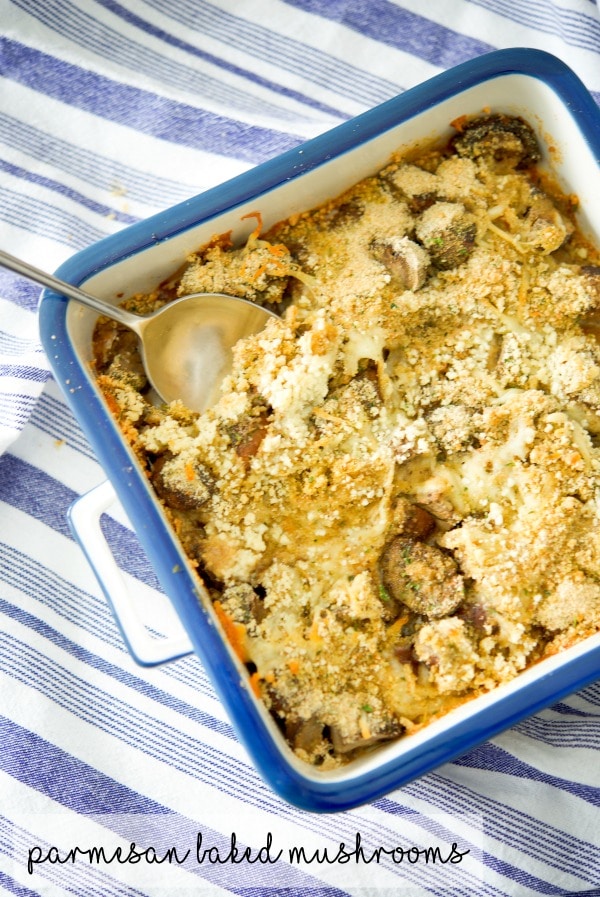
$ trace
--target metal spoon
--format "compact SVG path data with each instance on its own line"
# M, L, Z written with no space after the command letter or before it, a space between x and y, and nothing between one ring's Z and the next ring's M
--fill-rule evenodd
M7 253L0 250L0 265L119 322L134 331L139 338L141 356L148 379L162 400L168 402L179 399L193 411L203 411L217 400L221 383L231 368L233 346L242 338L261 331L269 319L278 315L244 299L220 293L199 293L187 295L169 303L148 316L139 316L97 298Z

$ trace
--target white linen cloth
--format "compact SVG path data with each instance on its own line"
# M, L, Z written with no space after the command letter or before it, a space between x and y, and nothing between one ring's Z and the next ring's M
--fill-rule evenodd
M103 473L50 375L37 333L38 287L0 270L0 895L286 894L291 895L486 895L600 895L600 683L591 686L429 775L363 808L342 814L316 815L290 808L263 784L237 741L199 661L193 656L156 669L142 669L131 660L98 586L66 525L66 511L72 500L103 480ZM600 103L600 12L594 0L294 0L0 0L0 246L52 272L76 250L232 176L468 58L505 46L530 46L552 52L569 63ZM224 858L233 838L256 852L272 834L273 847L303 846L307 852L353 844L359 831L367 848L455 843L464 857L457 863L400 862L294 865L284 856L271 864L218 862L213 851L199 864L195 853L199 831L204 850L216 845ZM163 864L90 862L85 853L61 863L70 847L104 846L109 856L120 844L126 855L132 844L193 853L187 865L172 855ZM140 564L141 589L154 589Z

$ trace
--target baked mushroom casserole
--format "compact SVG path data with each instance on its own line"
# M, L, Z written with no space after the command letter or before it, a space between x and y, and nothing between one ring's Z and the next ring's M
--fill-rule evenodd
M273 714L294 752L308 763L331 770L376 744L415 732L443 713L514 678L521 670L600 630L600 347L595 334L600 320L600 255L575 226L576 197L564 195L536 165L541 158L533 129L521 118L490 113L455 121L450 143L399 157L334 200L262 231L260 209L252 216L254 229L244 246L233 246L228 235L217 235L155 292L126 299L126 308L145 315L179 295L202 291L233 293L281 312L261 333L240 342L218 403L202 414L154 401L139 358L136 336L108 319L99 319L93 339L97 381L210 597L228 641L248 670L251 686Z

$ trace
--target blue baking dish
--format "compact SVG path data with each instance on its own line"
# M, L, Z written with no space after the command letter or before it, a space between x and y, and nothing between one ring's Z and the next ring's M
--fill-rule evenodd
M345 810L374 799L415 779L600 676L600 635L592 637L520 674L514 681L455 710L415 734L386 745L336 771L325 772L307 766L292 753L272 718L247 685L247 676L226 641L207 596L203 594L158 503L99 392L89 369L94 314L52 292L44 291L40 307L40 326L43 343L57 380L89 440L158 577L175 621L172 638L144 640L97 521L113 495L109 486L84 498L72 511L72 523L114 610L133 655L142 663L152 664L195 650L203 662L239 736L265 780L282 797L305 810L327 812ZM333 198L355 182L381 168L394 151L449 136L451 120L486 109L524 116L535 128L546 160L566 189L579 195L581 227L596 241L600 240L600 111L579 79L563 62L541 51L511 48L476 58L440 75L306 143L223 184L103 240L74 255L57 272L60 277L116 303L118 296L152 288L180 265L187 255L215 234L231 230L234 241L244 242L254 223L241 218L259 208L266 228L279 220Z

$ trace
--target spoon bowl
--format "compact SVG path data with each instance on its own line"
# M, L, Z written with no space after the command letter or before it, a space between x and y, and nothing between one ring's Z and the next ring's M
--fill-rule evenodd
M270 318L279 316L248 300L226 294L212 293L196 293L179 298L146 317L138 316L132 327L139 337L143 364L150 383L165 402L180 399L190 410L202 412L218 399L221 383L231 369L233 348L239 340L262 330Z
M246 299L222 293L196 293L181 297L146 316L137 315L102 300L0 250L0 265L22 276L68 297L124 325L135 332L139 340L142 360L148 380L162 401L168 403L178 399L192 411L203 412L217 400L221 383L231 369L233 347L241 339L261 331L270 319L278 315Z

